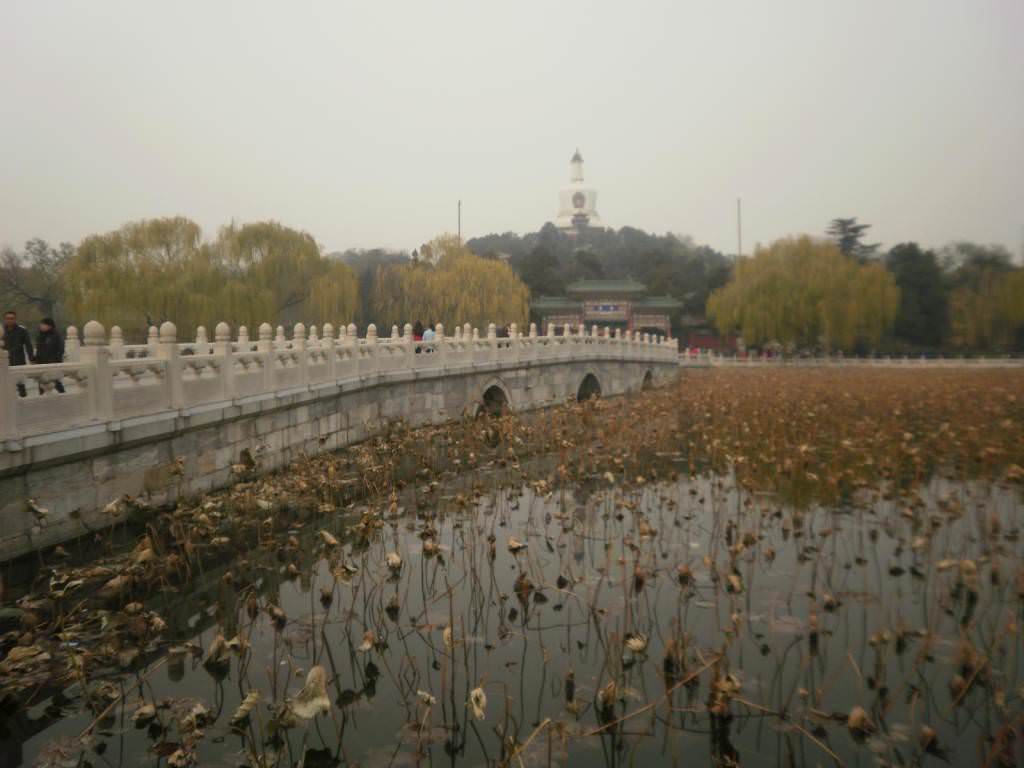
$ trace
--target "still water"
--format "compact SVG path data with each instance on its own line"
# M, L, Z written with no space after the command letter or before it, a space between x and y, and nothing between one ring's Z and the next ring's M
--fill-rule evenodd
M868 493L836 507L795 510L772 496L739 494L728 477L661 473L662 481L596 475L568 492L508 475L488 492L409 486L379 515L363 517L360 508L321 517L293 531L291 540L260 544L146 601L167 623L171 644L113 683L112 703L80 750L79 740L104 708L83 706L75 691L40 703L6 723L1 765L201 766L616 765L951 765L1012 764L1020 745L1019 498L1009 489L931 481L916 506ZM316 664L326 670L329 711L282 727L281 711ZM254 690L260 694L248 717L231 725L239 704ZM220 663L204 664L219 635L229 642Z

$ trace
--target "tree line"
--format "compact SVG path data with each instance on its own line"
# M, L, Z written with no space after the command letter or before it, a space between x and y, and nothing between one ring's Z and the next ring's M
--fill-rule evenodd
M672 319L674 334L684 336L687 329L709 323L722 334L736 334L753 347L774 343L791 348L899 354L983 352L1024 353L1024 272L1004 247L956 241L936 251L908 241L883 250L880 244L867 242L870 226L853 218L834 218L821 236L783 238L739 260L676 234L654 235L633 228L586 230L571 236L548 223L538 232L493 234L467 241L469 248L482 256L506 259L534 295L560 295L573 280L629 277L645 283L652 295L672 295L684 308Z
M133 221L116 230L84 238L77 246L65 242L55 247L38 238L29 241L21 252L6 247L0 255L0 293L6 309L14 309L22 322L30 324L46 316L55 317L60 327L97 319L108 328L118 324L128 339L143 340L149 327L170 319L178 326L179 338L190 338L200 324L210 328L223 319L233 326L248 325L251 336L262 322L285 325L359 322L364 330L369 321L387 326L420 320L425 323L474 324L525 322L529 291L506 265L483 259L460 247L455 236L442 236L433 241L438 251L449 251L435 264L420 263L401 253L359 261L343 254L327 254L310 234L272 221L226 225L211 239L204 239L200 226L184 216Z
M633 228L584 230L571 236L549 223L533 234L491 234L461 243L455 235L443 235L411 252L376 249L326 253L310 234L272 221L223 226L208 240L197 224L185 217L133 221L114 231L86 237L79 245L31 239L20 252L6 247L0 254L0 298L27 323L51 315L62 326L93 320L120 325L128 337L142 337L150 325L173 319L183 338L224 318L236 325L355 322L362 328L374 321L382 333L407 322L486 325L528 322L530 296L560 295L575 280L633 278L646 284L650 294L675 297L683 307L672 319L675 336L684 336L688 328L712 325L722 334L738 334L747 345L889 353L1024 353L1024 270L1004 247L959 241L934 251L908 241L885 250L866 241L870 226L852 218L835 218L821 236L786 237L738 259L676 234L657 235Z

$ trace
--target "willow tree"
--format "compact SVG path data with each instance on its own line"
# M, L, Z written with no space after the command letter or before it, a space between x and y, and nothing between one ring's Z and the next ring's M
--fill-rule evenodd
M199 225L184 217L135 221L113 232L86 237L65 267L63 277L66 305L70 318L79 323L95 318L109 327L115 324L122 326L129 334L137 336L145 332L147 325L169 319L186 328L205 322L218 311L225 277L203 245Z
M95 318L107 325L119 324L130 337L141 338L147 326L170 319L178 326L180 339L191 336L199 324L211 328L222 319L234 327L246 323L254 334L256 325L263 322L290 324L299 321L316 324L346 322L354 316L358 303L358 285L354 274L345 265L323 257L311 236L272 222L222 228L217 241L204 244L199 226L186 218L135 221L113 232L86 237L68 263L62 276L70 319L80 324Z
M271 221L223 227L212 247L229 266L232 273L241 275L243 285L250 290L252 296L261 295L260 301L249 307L239 307L235 315L251 324L267 321L288 324L299 322L315 324L349 322L356 316L359 300L359 284L356 274L342 262L324 257L319 246L311 235Z
M862 265L842 254L834 243L803 236L778 240L767 247L758 247L752 257L739 259L729 283L709 296L707 311L721 332L739 332L747 344L755 346L774 341L804 347L850 350L859 342L875 346L894 322L899 300L899 291L892 276L878 263Z
M372 317L384 333L390 326L419 321L426 323L442 322L450 328L455 324L469 323L482 329L492 322L499 324L525 323L528 313L529 291L505 262L477 257L453 235L442 235L429 243L424 249L437 259L436 265L421 261L383 265L378 270L372 295Z
M987 268L980 270L971 282L954 289L950 297L952 340L955 345L966 348L1007 350L1013 347L1017 336L1024 324L1024 269L999 269Z

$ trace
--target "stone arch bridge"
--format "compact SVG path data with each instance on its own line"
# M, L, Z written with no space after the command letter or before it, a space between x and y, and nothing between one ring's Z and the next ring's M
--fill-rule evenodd
M194 341L180 342L172 322L150 330L147 344L125 345L119 327L107 331L95 321L85 325L81 342L74 327L68 329L65 363L8 367L5 353L0 358L0 424L0 520L0 561L71 539L117 520L103 509L125 495L145 498L156 505L230 484L233 466L245 456L255 456L263 469L274 469L304 455L334 450L362 440L399 419L418 426L477 415L480 411L527 410L594 395L618 395L669 381L679 373L679 358L674 340L582 327L539 336L533 326L525 336L513 326L508 336L499 338L492 323L483 335L466 325L448 336L440 325L435 340L415 341L408 326L379 339L373 324L360 339L354 325L316 329L297 324L290 338L264 323L253 340L242 326L233 339L227 323L218 324L212 342L201 327Z

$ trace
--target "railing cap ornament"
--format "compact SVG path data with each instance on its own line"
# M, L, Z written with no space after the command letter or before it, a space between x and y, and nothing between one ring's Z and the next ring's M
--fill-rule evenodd
M83 332L83 339L86 346L98 346L104 343L106 334L104 326L97 321L91 320L84 325Z

